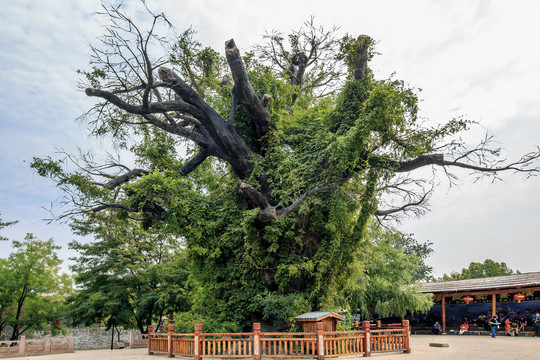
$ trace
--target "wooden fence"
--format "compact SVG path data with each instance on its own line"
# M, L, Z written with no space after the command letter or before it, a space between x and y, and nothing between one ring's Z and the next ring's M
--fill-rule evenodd
M65 337L53 338L48 335L45 338L28 340L22 335L19 340L13 341L0 341L0 358L16 357L20 357L36 355L41 355L65 353L69 353L73 352L73 336Z
M191 334L175 334L171 332L164 334L151 333L148 337L148 354L166 354L170 357L177 356L193 357L197 360L204 358L251 358L258 360L262 357L283 358L315 358L322 360L326 357L330 358L334 357L358 355L369 356L373 353L402 351L410 352L409 340L410 336L409 322L405 320L400 324L391 324L384 326L379 322L373 328L368 321L363 321L361 330L349 331L324 332L322 322L317 323L317 331L301 333L261 333L260 324L254 323L252 333L203 333L201 324L195 325L195 332Z

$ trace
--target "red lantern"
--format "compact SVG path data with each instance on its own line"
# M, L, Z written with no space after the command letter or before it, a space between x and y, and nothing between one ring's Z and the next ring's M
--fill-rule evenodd
M60 325L60 321L58 320L56 320L55 325L58 326Z
M525 299L525 295L524 295L520 293L514 295L514 299L518 301L518 303L522 303L520 302Z
M97 324L101 324L102 320L99 316L97 319Z
M461 299L466 302L468 304L474 300L472 297L468 296L464 297Z

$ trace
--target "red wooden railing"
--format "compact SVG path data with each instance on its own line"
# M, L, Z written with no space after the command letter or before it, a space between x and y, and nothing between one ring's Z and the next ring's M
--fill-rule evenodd
M325 352L325 356L330 357L364 354L365 332L363 331L346 331L344 332L327 332L324 334L325 338L324 346Z
M409 339L410 333L408 320L399 325L385 326L379 323L373 329L368 321L362 322L362 330L334 332L324 332L322 323L317 323L317 332L297 333L260 333L260 324L254 324L254 331L250 333L202 333L202 325L196 324L194 334L148 334L148 354L166 354L171 357L176 355L190 357L199 360L203 357L212 358L251 358L259 360L263 357L283 358L294 357L316 358L321 360L326 357L330 358L344 356L361 355L368 356L372 353L398 351L410 352Z
M253 357L253 333L207 333L201 335L201 356L214 357Z
M168 335L166 334L149 334L148 339L148 348L149 354L159 353L168 354Z
M386 329L380 329L376 330L371 330L371 352L383 352L405 350L406 347L403 340L407 337L404 332L409 330L393 329L390 330Z
M173 355L186 356L194 356L194 334L171 334L171 341L172 347L171 352Z
M261 347L261 356L270 357L308 357L312 358L317 356L317 344L316 333L262 333L260 341Z

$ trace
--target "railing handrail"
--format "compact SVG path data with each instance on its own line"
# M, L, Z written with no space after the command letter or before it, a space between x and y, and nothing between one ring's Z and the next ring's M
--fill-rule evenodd
M205 337L208 336L252 336L253 334L253 332L249 333L202 333L199 335Z
M270 332L266 332L262 333L261 331L261 337L278 336L305 336L307 335L312 336L316 335L316 332Z
M363 330L353 330L349 331L333 331L325 332L325 335L337 335L346 334L361 333L365 333L365 331Z
M317 322L317 332L260 332L260 324L254 324L254 332L230 333L203 333L201 324L195 325L195 333L148 333L148 354L156 353L194 357L194 360L199 360L203 357L224 358L233 358L252 357L256 360L260 360L261 356L278 358L297 357L324 359L325 355L329 357L359 355L369 356L373 352L380 352L399 351L410 352L409 341L410 334L408 321L403 321L400 328L394 325L383 327L380 323L373 329L368 321L363 321L361 329L348 331L323 331L323 322Z

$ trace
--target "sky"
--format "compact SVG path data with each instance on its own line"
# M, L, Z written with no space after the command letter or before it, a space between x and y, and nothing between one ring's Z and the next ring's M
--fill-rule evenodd
M509 160L515 160L540 145L540 53L538 46L540 4L537 0L501 1L454 0L450 1L329 1L193 0L146 1L155 12L164 12L179 32L191 26L197 31L200 42L223 52L225 42L232 37L242 52L249 50L260 41L265 32L274 29L286 32L299 27L313 15L317 23L329 28L337 24L343 33L369 35L378 42L377 49L381 54L370 65L378 79L392 75L421 90L420 115L434 123L443 123L459 115L480 122L481 128L468 137L481 139L484 130L493 134ZM77 88L79 77L76 70L88 68L89 46L103 31L92 13L100 9L100 2L63 0L31 1L2 1L0 16L0 160L0 213L3 221L19 220L17 224L1 230L1 235L19 241L29 232L42 239L54 238L60 247L65 270L70 263L67 259L76 255L66 247L76 237L65 224L42 220L50 217L49 208L61 199L61 195L50 181L39 177L29 166L32 157L44 157L62 149L68 152L87 151L102 152L109 144L89 138L85 123L75 120L92 106L93 101ZM518 174L504 174L501 182L475 181L465 172L457 172L462 176L459 185L450 187L443 177L430 202L431 211L423 217L404 220L400 228L421 242L432 241L433 254L427 261L437 276L467 267L470 262L483 262L487 257L522 272L540 271L537 254L540 250L540 177L526 179ZM0 244L0 256L7 256L10 251L9 241ZM134 1L123 1L128 11L135 11Z

